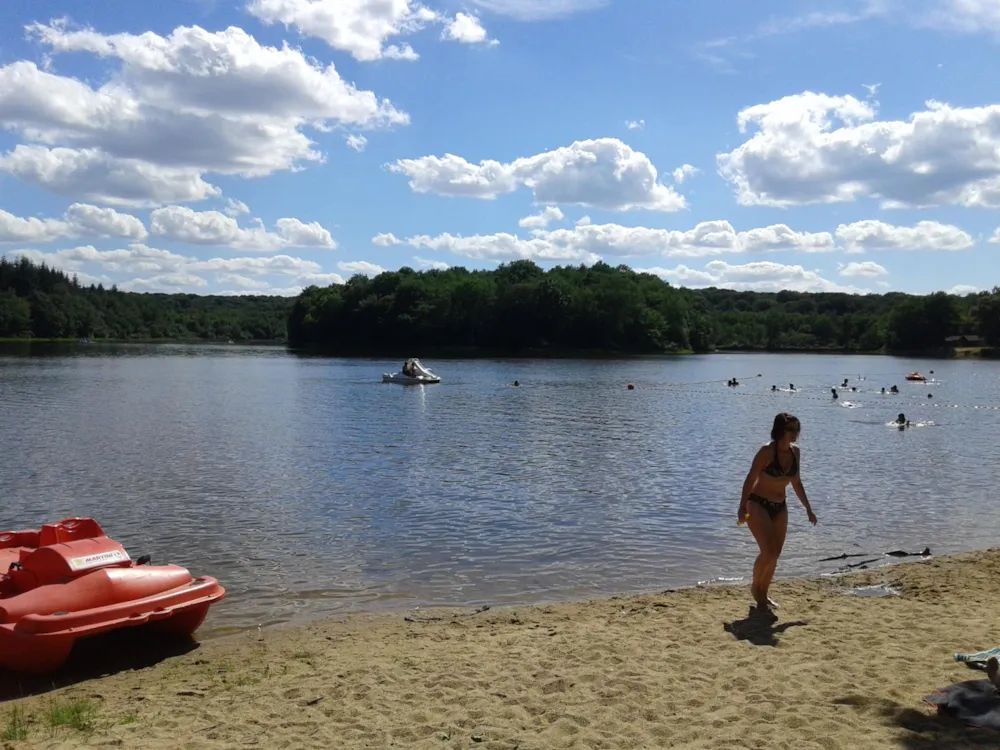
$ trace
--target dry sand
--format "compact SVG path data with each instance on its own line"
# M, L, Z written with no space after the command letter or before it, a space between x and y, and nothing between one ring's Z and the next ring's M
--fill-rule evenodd
M838 579L778 582L772 593L783 606L774 625L748 623L747 587L694 589L549 606L438 612L439 620L406 621L403 614L368 616L253 632L204 642L199 648L145 667L82 680L3 704L8 733L12 716L23 720L29 739L6 744L10 747L238 748L478 748L502 750L548 748L763 748L810 749L997 747L1000 736L935 717L921 699L937 687L983 675L953 661L953 654L1000 646L1000 549L897 566ZM90 704L96 713L75 722L83 728L52 727L51 710ZM883 583L899 586L900 597L866 598L842 594L844 586Z

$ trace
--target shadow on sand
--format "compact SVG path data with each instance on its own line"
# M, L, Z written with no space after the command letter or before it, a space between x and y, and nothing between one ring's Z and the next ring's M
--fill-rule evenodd
M808 626L808 621L796 621L777 624L778 617L772 612L766 608L751 606L746 618L725 623L724 630L730 633L738 640L745 640L757 646L775 646L779 643L777 636L792 627Z
M967 750L971 748L1000 747L1000 733L971 726L945 715L938 714L929 706L923 709L901 705L890 700L856 695L839 698L833 703L852 707L861 714L874 714L887 725L904 731L893 746L906 750Z
M37 695L71 685L125 671L149 668L169 658L191 652L200 646L192 637L166 638L161 634L141 627L116 631L99 636L82 639L76 643L69 659L57 672L47 675L29 675L0 670L0 703L32 695Z

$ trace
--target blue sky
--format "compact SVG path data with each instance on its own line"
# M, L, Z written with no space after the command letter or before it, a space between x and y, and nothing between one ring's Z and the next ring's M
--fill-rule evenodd
M1000 34L1000 0L701 0L426 0L179 0L165 4L114 0L89 4L41 0L0 6L0 252L43 260L92 280L140 291L295 294L302 287L400 267L490 266L527 257L543 265L607 262L653 271L674 284L769 290L967 292L1000 284L995 258L1000 200L1000 83L993 74Z

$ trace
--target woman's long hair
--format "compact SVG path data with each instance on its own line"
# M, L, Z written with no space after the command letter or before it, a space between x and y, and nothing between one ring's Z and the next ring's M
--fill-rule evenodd
M801 429L801 425L799 419L790 413L783 412L776 415L771 432L771 439L777 441L789 431L796 431Z

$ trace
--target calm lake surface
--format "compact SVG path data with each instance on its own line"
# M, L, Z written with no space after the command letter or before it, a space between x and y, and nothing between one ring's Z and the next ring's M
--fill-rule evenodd
M346 611L422 606L526 603L668 588L747 576L757 549L748 531L735 525L740 488L754 450L766 441L775 412L787 410L802 418L803 480L821 524L813 529L790 489L790 531L778 576L833 572L842 563L818 562L836 554L931 549L936 554L993 546L1000 521L998 450L1000 363L818 355L717 355L619 360L424 360L445 379L441 385L410 387L380 383L381 373L399 369L401 361L304 358L279 349L229 346L91 346L0 350L0 492L4 505L0 528L24 528L74 515L93 516L136 557L144 553L223 580L229 597L213 609L202 635ZM925 425L902 431L886 426L900 411ZM833 401L829 391L846 377L858 390ZM904 374L935 371L929 384L907 383ZM898 383L900 396L878 393ZM770 392L793 382L797 392Z

